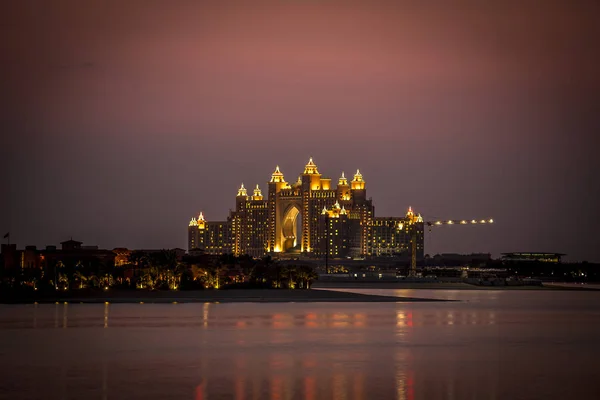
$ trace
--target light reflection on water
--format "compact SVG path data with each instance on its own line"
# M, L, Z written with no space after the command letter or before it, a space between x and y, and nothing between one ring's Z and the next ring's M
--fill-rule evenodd
M467 301L444 303L292 303L250 304L43 304L0 306L0 356L1 366L0 397L15 399L37 398L52 399L74 398L99 399L141 398L150 399L314 399L377 399L486 398L600 398L595 382L596 354L600 354L600 294L592 292L546 292L412 291L405 296L459 298Z

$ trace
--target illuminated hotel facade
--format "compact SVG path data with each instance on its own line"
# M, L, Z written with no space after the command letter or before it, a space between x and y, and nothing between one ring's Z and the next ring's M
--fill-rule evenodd
M411 247L411 229L416 229L417 247L417 258L423 258L423 220L410 209L406 217L375 217L372 200L366 196L366 184L359 169L350 181L343 172L334 189L330 178L322 177L311 158L303 172L294 183L288 183L277 166L268 184L268 191L265 199L258 184L250 193L242 184L237 193L235 210L223 221L206 221L202 213L190 221L188 228L188 250L199 248L210 254L232 253L237 256L247 254L253 257L262 257L271 253L298 253L308 256L321 257L327 255L334 258L378 256L408 254ZM407 218L417 219L417 224L405 224Z

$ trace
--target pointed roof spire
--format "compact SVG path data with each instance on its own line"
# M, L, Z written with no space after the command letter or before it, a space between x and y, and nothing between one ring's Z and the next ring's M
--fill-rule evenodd
M240 189L239 187L237 196L247 196L247 190L245 188L243 183L242 182Z
M259 185L260 184L257 184L255 189L254 190L254 197L262 197L262 193L260 188Z
M270 182L274 182L278 183L281 182L285 182L284 177L280 170L279 166L277 165L275 170L272 175Z
M317 174L320 172L318 172L316 164L313 161L312 157L311 156L308 163L305 167L304 175L305 174Z
M338 181L338 186L342 185L343 186L347 186L348 184L347 177L346 179L345 174L346 173L342 172L341 176Z
M200 212L198 219L200 221L204 221L205 219L203 213L204 212Z
M354 177L353 181L358 182L362 182L363 180L362 174L361 174L359 169L357 169L357 171Z

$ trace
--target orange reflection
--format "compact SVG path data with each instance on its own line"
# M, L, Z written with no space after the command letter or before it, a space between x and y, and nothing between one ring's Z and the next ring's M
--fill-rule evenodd
M346 382L345 375L339 373L333 376L333 398L336 399L345 400L347 397L347 386Z
M357 400L362 400L365 398L364 393L364 375L365 374L361 373L359 374L355 374L354 376L353 383L354 383L353 387L354 399Z
M334 313L332 316L333 321L330 325L330 327L340 328L341 327L345 327L349 326L348 315L344 313Z
M201 384L197 385L196 389L195 390L195 400L202 400L205 398L204 395L204 386L202 382Z
M281 377L279 376L274 376L271 380L271 400L281 400L283 396L282 397L283 387L283 381Z
M308 376L304 378L304 384L305 400L313 400L315 399L316 387L316 382L315 378L311 376Z
M331 325L331 327L337 328L341 328L349 326L349 322L345 321L334 321Z
M203 313L202 317L203 323L203 327L206 328L208 327L209 306L210 303L206 302L208 303L204 303L203 308Z
M406 326L406 321L407 317L406 312L402 310L398 310L396 313L396 325L400 327L402 327Z
M306 313L304 317L305 323L304 321L304 326L310 328L314 328L318 327L318 323L316 322L317 318L317 315L313 313Z
M356 327L364 327L365 325L366 319L366 315L361 313L357 314L354 314L354 321L353 326Z
M238 400L245 400L245 380L243 376L238 372L236 381L235 382L235 399Z
M288 328L292 326L291 316L288 314L274 314L272 317L273 321L272 322L272 327L279 329L284 328Z
M414 400L415 396L414 395L414 372L410 369L407 374L408 375L407 382L407 399L410 400Z

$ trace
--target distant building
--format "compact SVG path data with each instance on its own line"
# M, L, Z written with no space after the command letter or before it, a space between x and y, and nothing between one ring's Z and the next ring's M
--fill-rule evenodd
M82 246L82 242L71 240L61 242L61 250L57 249L57 247L52 245L48 246L44 249L37 249L36 246L27 246L22 250L16 249L16 244L6 245L2 245L2 257L4 268L40 268L57 265L57 263L79 265L85 265L93 263L101 263L107 265L114 265L115 259L115 252L108 250L98 249L98 246Z
M507 262L537 262L560 263L562 258L565 254L560 253L552 253L518 252L514 252L510 253L502 253L502 261Z
M115 266L119 266L117 267L123 266L129 264L129 259L132 252L132 251L126 248L117 248L113 249L113 253L115 253Z
M406 223L406 219L413 212L410 208L407 217L378 217L374 218L372 230L372 255L377 256L400 256L409 255L411 250L411 233L410 229L416 229L417 245L417 259L423 259L424 255L424 226L422 219L412 227Z
M311 158L303 172L294 183L288 183L277 166L268 184L268 193L265 199L258 184L250 196L243 183L237 193L235 211L231 211L226 220L216 222L206 221L203 213L190 221L188 228L188 250L202 249L208 254L232 253L236 255L247 254L257 258L272 253L299 253L310 256L353 257L402 253L409 251L412 229L417 229L417 257L423 258L423 222L421 216L414 216L415 224L401 224L406 217L392 218L375 218L372 200L366 198L366 184L359 170L349 182L343 172L336 187L332 188L331 179L322 176Z
M82 266L99 265L122 267L130 263L130 256L133 252L137 252L145 254L153 254L165 251L164 249L152 249L130 250L126 248L116 248L112 250L104 249L99 249L98 246L83 246L81 242L73 240L68 240L61 243L60 249L53 245L46 246L44 249L37 249L36 246L27 246L22 250L18 250L16 244L2 245L0 258L4 268L42 268L59 264L68 265L78 265ZM177 261L181 261L187 252L184 249L178 248L167 250L174 251Z
M194 218L190 221L188 231L188 250L201 249L208 254L215 254L232 253L234 245L232 232L233 226L231 218L226 221L205 221L203 214L201 212L197 220ZM239 225L235 227L239 229Z

